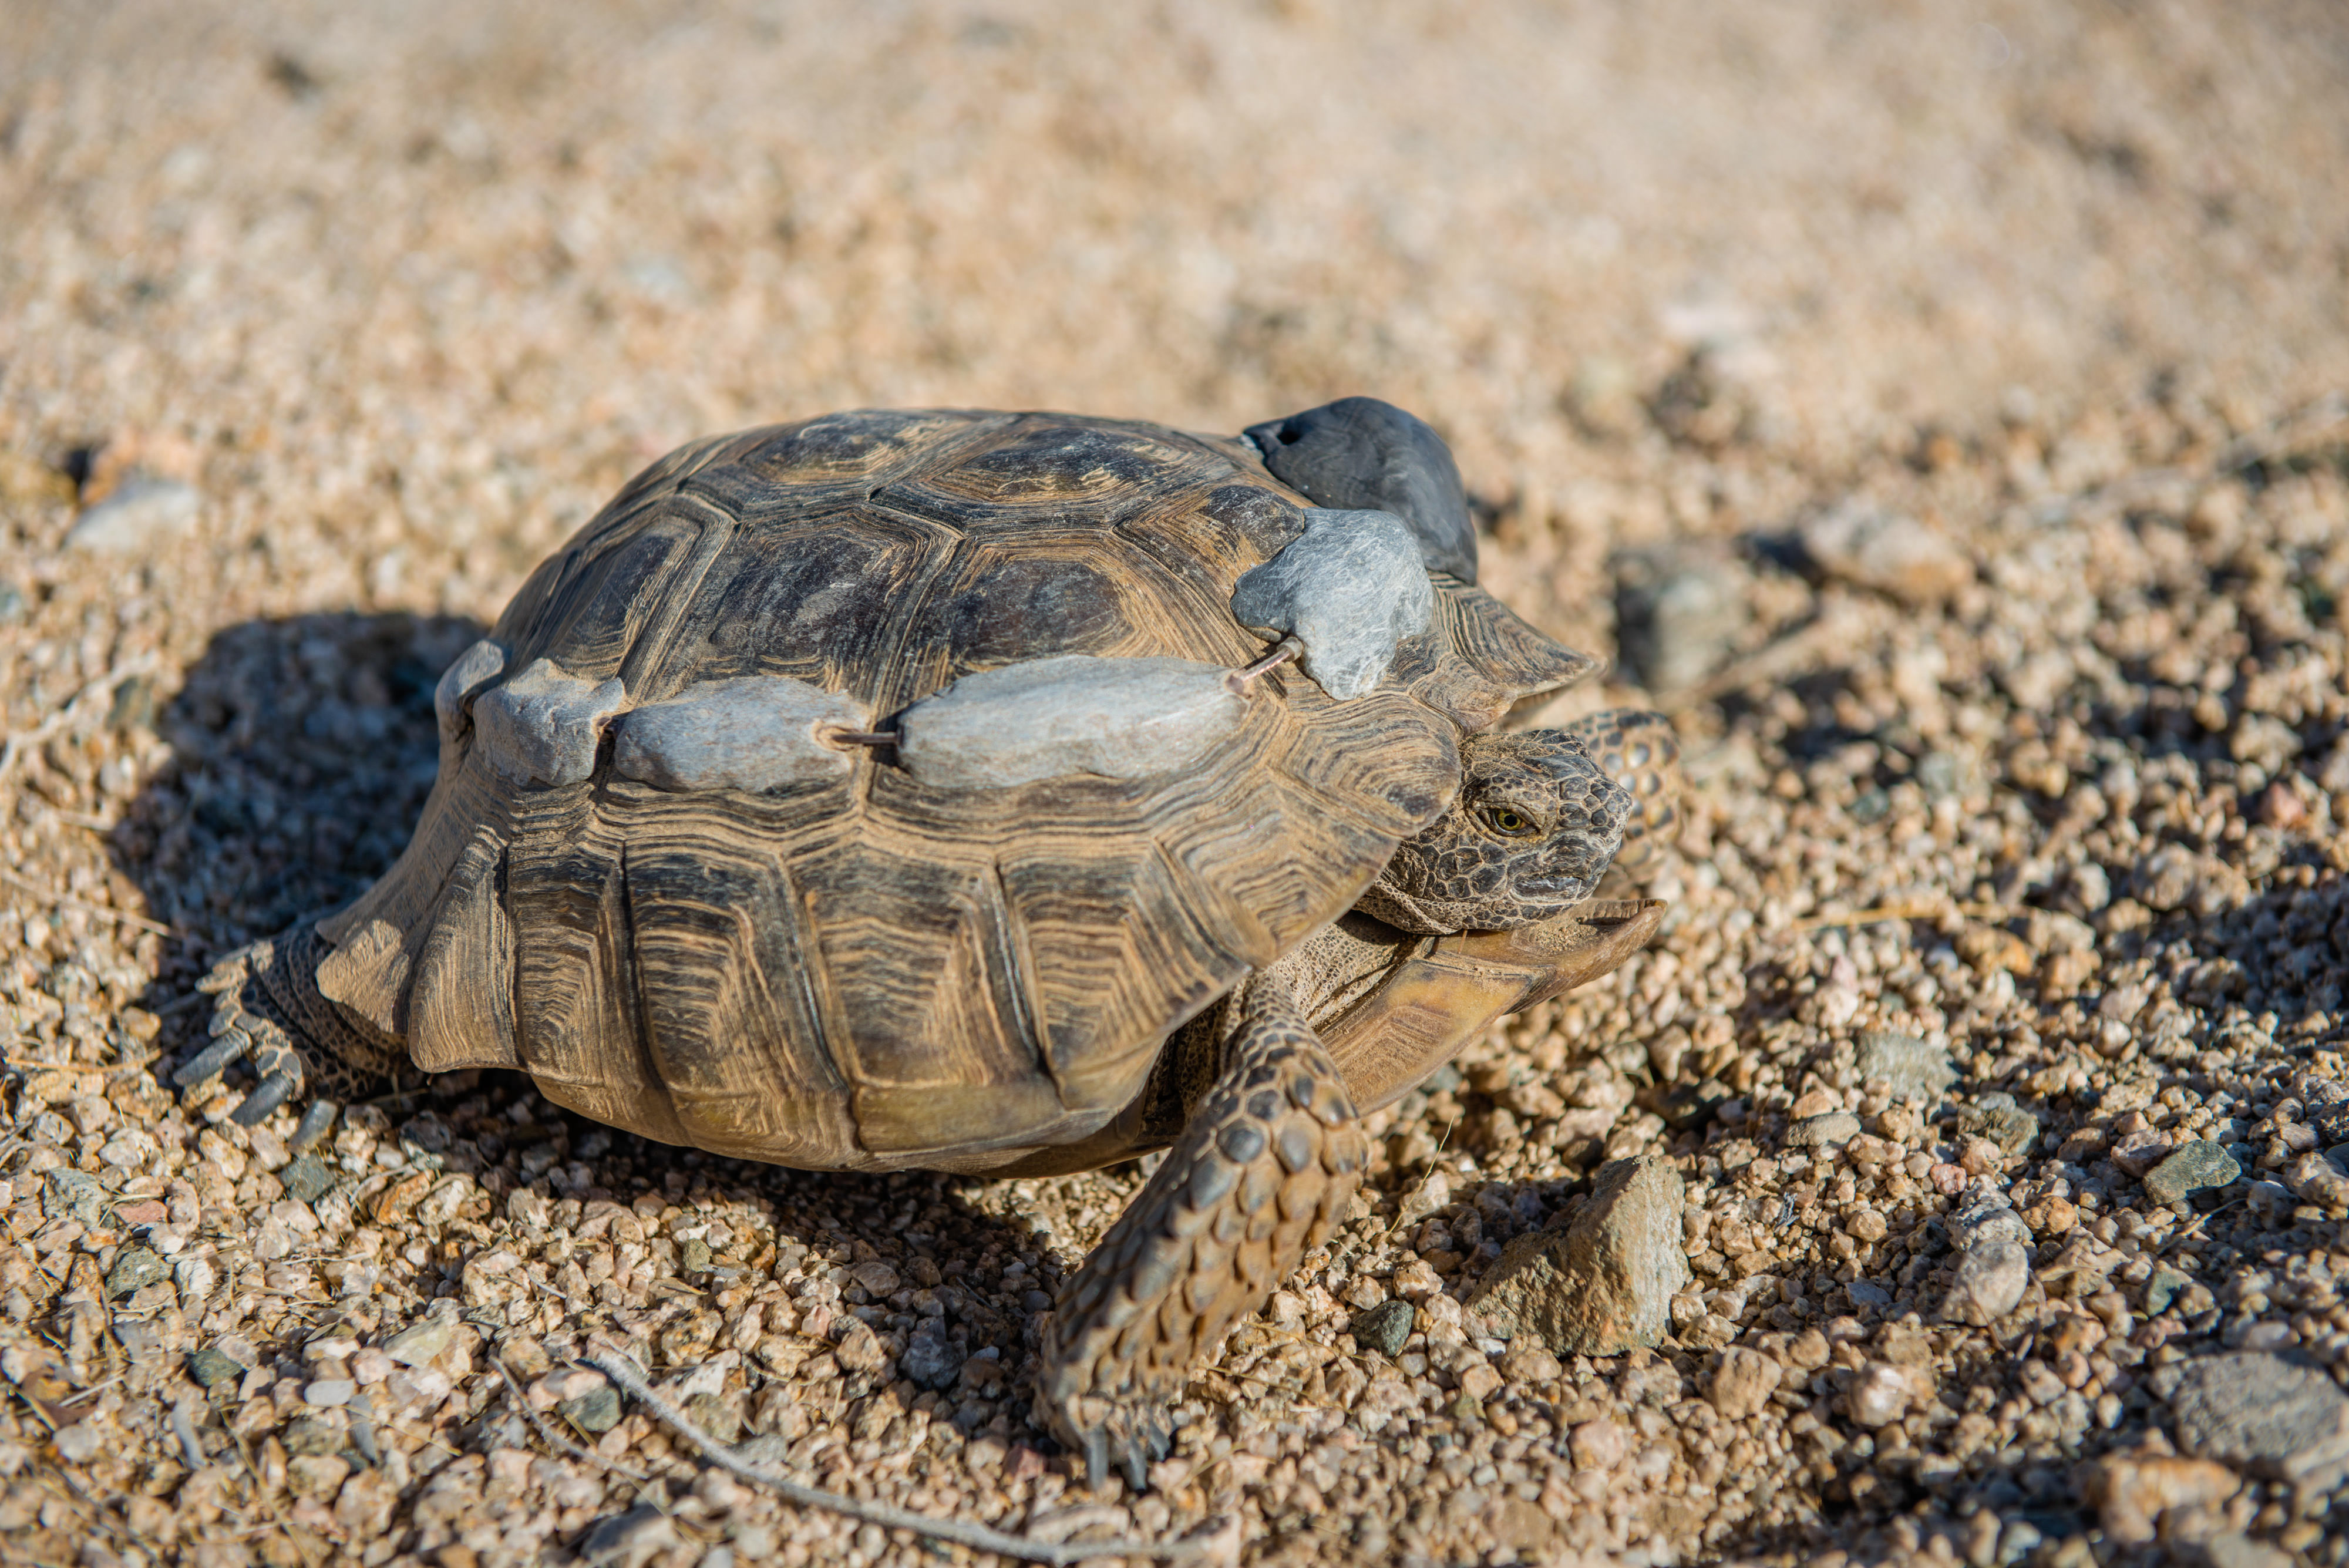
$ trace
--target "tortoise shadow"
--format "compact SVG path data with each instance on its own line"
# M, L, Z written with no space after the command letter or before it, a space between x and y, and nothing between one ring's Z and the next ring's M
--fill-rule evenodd
M443 669L486 629L470 618L328 612L238 623L218 631L171 695L143 685L117 698L117 722L153 730L172 755L142 786L109 837L112 857L172 932L140 1005L164 1018L167 1062L204 1044L209 1016L194 983L225 952L357 897L397 860L430 791L438 761L433 691ZM993 1345L1007 1368L1017 1366L1024 1342L1017 1291L988 1288L1006 1260L1049 1257L1050 1243L1030 1223L990 1212L967 1199L974 1179L912 1172L879 1177L793 1170L657 1145L553 1106L520 1072L449 1074L381 1108L404 1129L433 1117L481 1174L502 1168L502 1189L533 1189L552 1199L592 1188L626 1207L648 1193L674 1201L686 1188L804 1218L792 1242L895 1261L901 1273L927 1252L974 1350ZM525 1158L530 1146L507 1147L507 1135L527 1125L565 1155L583 1147L605 1151L559 1167Z

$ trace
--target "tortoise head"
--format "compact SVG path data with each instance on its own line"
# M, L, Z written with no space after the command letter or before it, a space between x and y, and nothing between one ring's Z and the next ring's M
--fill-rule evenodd
M1630 794L1607 775L1575 737L1558 729L1471 736L1462 744L1463 784L1448 811L1417 836L1404 842L1357 908L1392 925L1423 935L1515 928L1547 918L1588 897L1619 849L1633 803Z

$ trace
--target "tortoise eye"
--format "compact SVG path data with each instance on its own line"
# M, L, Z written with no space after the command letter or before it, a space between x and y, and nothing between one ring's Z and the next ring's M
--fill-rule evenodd
M1486 822L1496 831L1506 836L1531 836L1537 831L1535 823L1522 813L1507 807L1494 807L1485 813Z

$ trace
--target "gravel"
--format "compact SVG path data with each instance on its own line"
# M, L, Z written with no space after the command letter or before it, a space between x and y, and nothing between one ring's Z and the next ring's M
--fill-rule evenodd
M605 1556L668 1568L929 1563L929 1549L716 1475L576 1357L624 1350L671 1400L795 1480L1016 1532L1211 1536L1237 1562L2114 1564L2349 1563L2349 1512L2272 1455L2279 1386L2208 1443L2182 1369L2265 1356L2321 1394L2349 1362L2349 338L2337 310L2349 131L2333 108L2349 24L2323 6L1982 7L1956 19L1872 10L1488 6L1353 16L1329 6L573 10L557 29L506 6L245 11L134 4L0 12L0 1539L26 1560L100 1568L470 1568ZM1667 705L1694 783L1651 888L1674 907L1656 944L1614 976L1503 1023L1372 1123L1374 1158L1355 1211L1185 1390L1149 1493L1093 1492L1025 1414L1037 1314L1140 1183L1131 1169L1041 1182L802 1175L654 1147L570 1116L512 1075L455 1074L295 1155L293 1109L241 1128L229 1093L167 1087L206 1024L191 984L223 950L357 896L400 851L432 778L433 684L543 558L637 468L692 435L840 406L1067 407L1226 431L1358 390L1434 420L1473 490L1484 583L1545 628L1623 661L1615 677L1516 716L1546 723L1614 701ZM1467 1304L1521 1240L1573 1230L1617 1161L1672 1176L1606 1310L1652 1344L1568 1352ZM122 550L67 542L146 485L186 488Z

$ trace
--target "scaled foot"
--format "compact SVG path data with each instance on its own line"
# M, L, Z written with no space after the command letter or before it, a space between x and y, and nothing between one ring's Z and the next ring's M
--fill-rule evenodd
M1240 1002L1240 1023L1226 1048L1223 1067L1154 1176L1065 1287L1044 1338L1037 1414L1061 1442L1086 1455L1090 1479L1097 1486L1113 1465L1137 1491L1144 1489L1148 1464L1165 1454L1171 1436L1168 1411L1196 1366L1244 1315L1255 1311L1341 1218L1367 1162L1368 1146L1340 1074L1280 981L1259 975Z
M231 1115L242 1126L255 1126L278 1106L305 1093L314 1097L297 1129L294 1147L304 1149L325 1136L344 1104L383 1089L406 1062L397 1045L354 1023L316 988L315 970L327 948L307 922L271 939L251 944L222 960L198 986L215 997L210 1032L213 1041L176 1070L173 1082L183 1089L209 1080L237 1060L248 1059L259 1081Z

